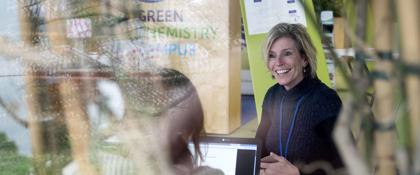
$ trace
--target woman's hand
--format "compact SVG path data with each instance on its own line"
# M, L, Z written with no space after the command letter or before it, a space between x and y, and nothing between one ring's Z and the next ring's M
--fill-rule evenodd
M292 164L283 157L275 154L276 153L270 153L270 155L266 157L272 157L269 159L273 159L277 161L276 162L272 162L270 163L262 161L260 167L261 165L261 168L260 175L298 175L300 174L298 168Z

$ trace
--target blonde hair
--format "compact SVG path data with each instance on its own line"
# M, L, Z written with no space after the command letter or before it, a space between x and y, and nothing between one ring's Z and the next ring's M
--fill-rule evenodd
M306 71L305 75L309 74L313 77L316 77L316 50L304 26L300 24L279 23L272 28L269 32L263 49L264 58L266 65L268 65L269 51L272 45L277 39L285 37L289 38L295 41L296 46L300 53L305 56L309 64L305 67Z

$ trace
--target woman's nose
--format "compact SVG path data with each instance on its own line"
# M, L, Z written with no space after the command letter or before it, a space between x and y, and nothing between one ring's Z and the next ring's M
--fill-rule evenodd
M273 60L275 60L275 64L277 65L281 65L284 64L284 59L280 58L282 57L277 57Z

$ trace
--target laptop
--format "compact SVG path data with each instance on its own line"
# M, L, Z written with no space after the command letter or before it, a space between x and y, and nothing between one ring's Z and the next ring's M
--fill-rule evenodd
M216 137L210 136L208 137L202 137L200 141L200 148L203 155L203 161L197 162L202 166L207 166L219 169L223 171L225 175L258 175L260 168L260 147L258 143L255 139L251 138L242 138L220 137ZM194 147L191 141L188 148L194 153Z

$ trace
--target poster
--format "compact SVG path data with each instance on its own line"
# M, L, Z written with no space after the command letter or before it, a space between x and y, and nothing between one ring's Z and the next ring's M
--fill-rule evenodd
M245 0L245 10L247 18L248 30L249 35L254 35L258 34L267 33L271 27L280 22L291 23L299 23L307 27L306 21L305 12L303 7L299 0Z

